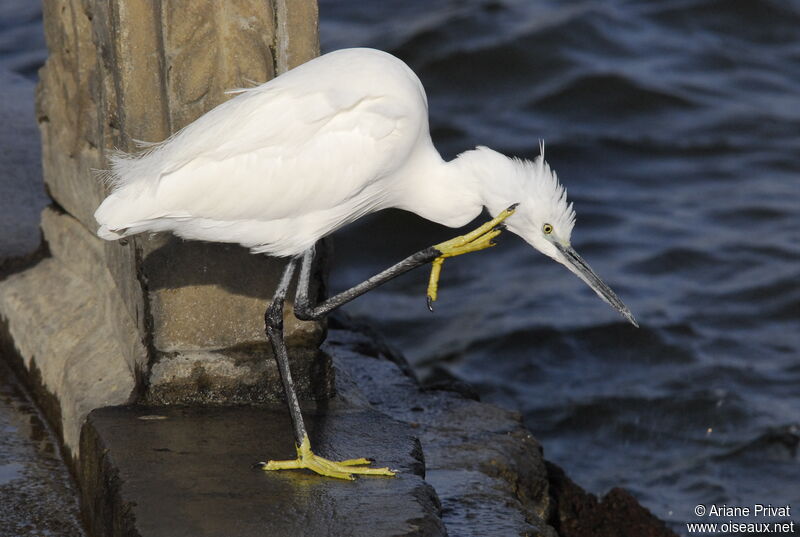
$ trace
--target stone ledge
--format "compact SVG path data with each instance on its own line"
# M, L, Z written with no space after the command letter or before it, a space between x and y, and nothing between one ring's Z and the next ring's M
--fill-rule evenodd
M80 474L83 506L91 535L157 537L217 537L345 535L370 537L385 536L446 536L438 512L438 501L432 488L422 480L423 467L422 454L410 427L371 409L355 409L334 401L324 409L304 408L311 443L320 454L333 458L373 456L377 463L401 470L396 478L365 477L352 482L324 478L303 471L265 472L251 466L260 458L294 458L288 413L282 404L258 407L116 407L93 411L82 433Z
M72 455L76 455L81 425L90 411L98 407L129 402L134 395L135 379L105 314L104 299L100 290L77 277L55 258L47 258L28 270L15 274L0 282L0 321L3 325L8 355L20 357L31 384L41 384L45 396L55 400L55 404L48 406L48 416L62 436L63 444Z
M336 373L337 394L353 404L366 404L412 426L421 442L426 462L426 479L436 490L442 504L442 518L450 533L459 537L509 536L558 537L548 522L551 512L548 477L540 445L521 424L518 414L467 398L458 393L442 390L423 390L409 373L403 359L378 340L375 335L334 327L342 325L333 321L323 350L331 355Z
M278 401L284 399L284 389L279 380L279 372L272 351L266 342L261 345L254 345L236 349L189 351L159 354L155 362L151 365L147 389L140 402L155 405L181 404L185 405L238 404L253 404ZM301 399L320 400L329 398L333 391L333 374L328 357L315 349L301 347L292 349L292 368L295 379L295 389Z

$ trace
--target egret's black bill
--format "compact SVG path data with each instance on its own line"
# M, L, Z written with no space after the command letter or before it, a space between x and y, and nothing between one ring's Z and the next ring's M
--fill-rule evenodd
M630 311L620 299L599 277L583 259L572 247L563 245L553 242L553 243L575 270L578 275L606 302L614 308L632 324L637 327L639 326L637 322Z

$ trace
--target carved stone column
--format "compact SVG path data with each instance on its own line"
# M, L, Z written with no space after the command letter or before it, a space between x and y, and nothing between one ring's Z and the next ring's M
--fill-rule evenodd
M263 331L263 313L285 262L252 254L239 246L183 241L169 235L137 236L118 243L98 240L93 212L108 191L96 172L105 168L110 150L136 151L136 141L159 142L228 98L226 90L262 82L319 54L316 0L44 0L45 31L50 52L37 93L37 113L42 135L44 179L54 204L43 213L42 228L52 256L0 283L0 316L25 368L38 372L41 388L54 398L51 418L61 424L66 447L75 451L81 422L91 408L140 400L148 403L240 402L276 399L282 394L276 367ZM325 327L319 323L300 322L287 314L286 326L300 392L306 397L329 395L331 382L327 362L316 355Z

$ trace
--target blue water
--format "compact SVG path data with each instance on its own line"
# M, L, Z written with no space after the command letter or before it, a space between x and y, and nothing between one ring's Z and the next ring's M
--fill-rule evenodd
M800 217L800 3L774 0L692 0L573 2L518 0L398 0L375 2L320 0L323 50L370 45L396 54L413 66L428 90L434 141L447 158L481 143L518 156L535 157L539 139L546 139L548 159L568 188L579 216L572 243L636 313L641 329L630 327L575 277L509 234L496 249L447 261L435 314L424 307L425 272L412 273L350 304L348 313L369 320L409 357L423 377L451 375L475 384L484 399L521 411L550 459L562 465L577 482L597 494L621 484L683 534L681 522L701 520L692 513L695 504L751 505L758 502L800 507ZM334 288L351 284L420 248L452 236L456 233L394 210L336 234L338 263L331 277ZM30 2L0 3L0 59L3 68L31 81L45 56L39 9Z
M425 376L447 373L477 385L483 399L522 411L548 458L564 466L575 480L597 494L621 484L683 534L682 521L725 521L694 516L695 504L749 505L763 503L800 506L800 156L800 6L797 2L716 0L536 2L526 0L349 2L323 0L320 4L323 51L358 45L386 49L408 62L427 87L434 140L446 158L479 144L519 156L535 157L539 138L546 139L548 159L567 187L579 215L572 243L636 313L641 329L630 327L576 278L511 235L493 250L447 261L435 315L424 305L425 271L410 275L354 302L347 310L376 324ZM332 285L341 288L418 249L455 234L396 211L340 233Z

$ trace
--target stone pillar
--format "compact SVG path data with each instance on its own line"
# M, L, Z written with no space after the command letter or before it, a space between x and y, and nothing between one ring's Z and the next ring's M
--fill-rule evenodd
M138 401L150 403L239 402L271 400L281 396L277 370L263 331L263 313L285 262L253 255L239 246L183 241L169 235L137 236L118 243L98 240L93 212L108 191L99 175L111 150L137 151L136 141L159 142L228 98L226 90L262 82L319 54L316 0L44 0L45 32L50 52L37 92L37 112L42 136L44 179L54 204L43 213L42 226L52 257L0 283L0 317L26 368L39 371L41 387L59 402L51 417L61 424L66 447L75 451L82 418L94 407ZM316 351L325 330L320 323L300 322L287 314L286 326L300 392L306 397L330 395L330 372Z

